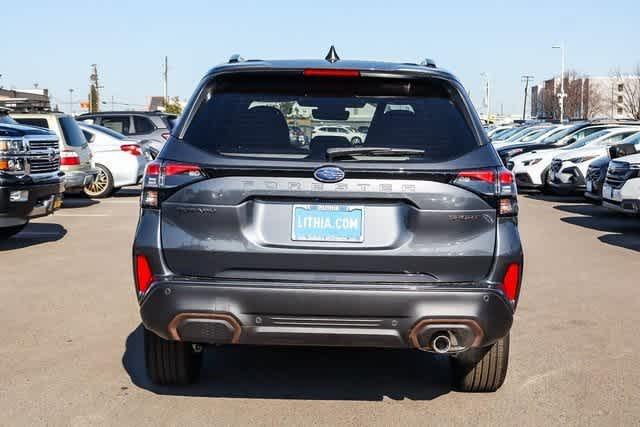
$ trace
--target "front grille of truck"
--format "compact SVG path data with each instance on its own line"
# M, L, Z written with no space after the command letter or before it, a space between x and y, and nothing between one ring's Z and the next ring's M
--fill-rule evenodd
M33 174L46 173L55 172L59 170L60 164L60 157L56 152L55 155L51 156L46 155L30 157L28 161L30 165L30 173Z
M628 179L635 177L637 175L637 171L630 168L629 164L625 162L616 162L612 161L609 166L606 177L606 183L613 188L617 189L621 188Z

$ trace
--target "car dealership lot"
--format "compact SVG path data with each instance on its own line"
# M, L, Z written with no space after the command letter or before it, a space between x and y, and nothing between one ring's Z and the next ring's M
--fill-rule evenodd
M540 425L549 422L588 425L640 423L640 365L637 326L640 321L640 288L637 284L640 267L640 222L585 203L583 199L520 195L521 232L525 248L525 281L512 336L510 366L506 383L496 394L476 395L452 392L448 362L431 354L409 351L279 348L224 348L206 353L203 380L189 388L165 388L154 386L144 377L142 339L131 276L131 246L138 210L136 192L129 192L101 202L72 197L56 215L34 221L22 234L0 245L3 279L0 289L0 321L4 326L0 348L0 411L8 424L44 423L61 424L284 424L307 425L366 424L389 425L422 424L431 417L441 423Z

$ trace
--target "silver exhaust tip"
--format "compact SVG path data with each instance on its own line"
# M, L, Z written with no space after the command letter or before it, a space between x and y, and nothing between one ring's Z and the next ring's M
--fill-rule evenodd
M441 354L448 353L451 349L451 341L448 334L441 333L436 335L435 336L432 341L432 349L437 353Z

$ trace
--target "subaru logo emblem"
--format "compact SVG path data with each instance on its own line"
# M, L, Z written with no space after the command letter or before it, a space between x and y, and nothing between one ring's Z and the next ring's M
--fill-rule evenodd
M345 175L344 171L341 168L329 166L318 168L314 173L314 178L320 182L329 183L334 183L342 181L344 179Z

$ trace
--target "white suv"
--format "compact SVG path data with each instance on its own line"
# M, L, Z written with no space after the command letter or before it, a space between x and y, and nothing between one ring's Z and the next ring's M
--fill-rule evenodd
M318 136L326 136L341 137L345 138L353 145L359 145L364 143L366 136L366 134L360 132L348 126L321 126L313 129L312 134L312 139Z
M548 183L550 187L559 192L573 192L577 191L584 192L586 188L586 183L585 179L589 166L594 160L604 156L608 156L608 148L616 144L620 143L626 138L635 134L640 131L640 127L621 127L610 129L593 134L591 140L581 148L569 150L563 150L555 155L552 161L548 176Z
M602 205L608 208L624 213L636 215L640 215L640 154L635 154L618 158L610 162L607 172L606 180L603 186L602 199Z

